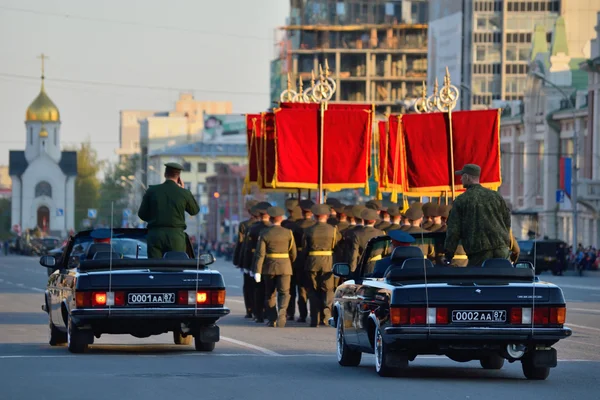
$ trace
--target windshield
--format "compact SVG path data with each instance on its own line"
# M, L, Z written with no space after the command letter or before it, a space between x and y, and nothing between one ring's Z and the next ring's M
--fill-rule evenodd
M69 258L77 257L80 261L98 259L98 253L104 253L111 252L112 247L113 257L124 259L147 259L147 245L145 235L142 233L129 232L125 234L116 234L113 238L111 244L95 242L90 236L79 236L74 239L74 243Z

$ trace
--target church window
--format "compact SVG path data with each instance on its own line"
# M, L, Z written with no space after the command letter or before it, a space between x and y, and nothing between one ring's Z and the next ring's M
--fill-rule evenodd
M57 130L55 127L54 132L54 145L56 146L58 145L57 140L58 139L57 136L58 136L57 134Z
M30 127L29 132L29 143L32 144L33 144L33 129L34 128Z
M43 196L52 197L52 189L51 185L47 182L45 181L41 181L36 185L35 190L35 198Z

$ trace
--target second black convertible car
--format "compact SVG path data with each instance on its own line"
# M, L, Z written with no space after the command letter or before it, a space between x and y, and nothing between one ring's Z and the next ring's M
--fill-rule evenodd
M440 263L435 265L423 256L421 249L415 246L397 247L389 254L390 241L388 236L381 236L370 241L355 271L351 272L348 264L334 264L334 274L347 280L336 289L330 325L337 329L337 348L338 362L343 366L358 366L363 353L375 353L376 372L382 376L396 375L419 355L444 355L457 362L479 360L484 369L501 369L506 359L510 362L520 361L524 375L529 379L547 379L550 368L557 366L557 352L552 346L560 340L571 335L571 330L565 326L566 306L562 290L553 284L539 281L531 264L526 262L515 265L504 259L490 259L479 267L453 267ZM443 235L429 234L414 238L437 248L439 243L443 243ZM391 259L379 261L371 272L368 261L373 259L374 249L384 250Z
M51 345L67 344L70 351L76 353L84 352L101 334L129 334L141 338L172 332L174 344L191 344L192 338L197 351L212 351L221 336L216 321L231 311L224 306L226 293L224 281L220 273L205 267L215 261L211 254L200 255L198 259L194 259L194 253L188 238L187 252L167 252L163 259L147 259L146 229L115 229L108 240L95 240L89 231L80 232L68 240L60 257L42 256L40 264L53 270L48 281L43 308L48 314Z

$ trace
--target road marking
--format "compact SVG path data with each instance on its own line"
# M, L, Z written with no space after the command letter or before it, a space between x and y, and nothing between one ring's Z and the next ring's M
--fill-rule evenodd
M571 342L585 345L587 346L600 347L600 345L596 345L596 344L582 342L574 340L571 337L568 341L568 343L572 343Z
M232 288L239 289L240 287L241 286L233 285L227 285L227 288Z
M37 292L41 292L41 293L45 292L45 290L40 288L32 287L27 287L22 283L14 283L9 281L5 281L1 279L0 278L0 283L4 282L5 283L9 285L12 285L21 288L34 291Z
M77 356L67 355L47 355L49 356L43 355L2 355L1 354L0 359L5 359L26 358L72 358Z
M582 290L600 291L600 289L599 287L595 287L578 285L558 284L558 282L556 285L561 288L581 289Z
M42 293L46 291L43 289L32 287L31 287L26 288L37 292L42 292Z
M584 326L567 323L567 327L572 327L584 329L596 331L600 332L600 329L591 327Z
M15 285L19 287L24 287L24 284L22 283L16 283Z
M271 356L280 356L282 355L278 353L268 349L258 346L245 342L237 340L232 338L226 337L221 336L220 339L225 341L239 345L243 347L244 347L256 350L266 355Z
M594 313L600 314L600 310L587 309L577 308L568 308L568 311L580 311Z

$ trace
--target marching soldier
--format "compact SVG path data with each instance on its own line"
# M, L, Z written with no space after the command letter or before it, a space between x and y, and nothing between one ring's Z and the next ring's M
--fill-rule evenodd
M334 208L338 207L343 206L341 202L336 198L330 197L328 197L325 203L325 204L330 206L331 209L329 219L328 217L327 223L333 226L337 225L339 221L339 218L337 214L337 210Z
M334 207L334 209L336 212L338 221L336 225L333 226L337 226L339 232L341 233L349 227L350 225L348 221L348 218L345 211L346 207L342 204L339 205Z
M387 211L390 217L390 222L391 224L387 231L388 235L391 231L397 230L400 230L402 226L401 223L401 214L398 206L390 206Z
M415 245L421 249L425 257L431 259L435 259L435 250L434 246L429 239L419 238L417 234L421 233L424 234L429 232L421 227L422 222L423 218L423 212L421 207L409 207L405 215L412 226L406 232L413 235L416 240Z
M269 216L267 213L267 209L271 207L271 204L267 202L260 202L252 208L252 212L257 218L257 222L251 226L245 238L244 249L244 263L251 266L252 277L254 275L255 259L255 253L259 237L263 230L270 226ZM255 282L254 289L254 302L253 313L257 323L264 323L264 307L265 293L264 282Z
M253 297L253 289L255 285L250 273L251 269L251 264L243 264L243 246L246 235L250 228L258 219L252 214L251 209L259 202L255 200L249 200L246 204L246 209L250 215L249 219L244 221L239 224L238 237L234 251L233 264L239 268L243 273L243 293L246 312L245 318L253 318L252 312L254 302Z
M423 219L422 228L429 231L432 225L434 224L432 215L433 209L437 207L437 204L430 202L426 203L422 206L423 215Z
M165 182L159 185L150 186L144 195L138 213L139 218L148 223L147 244L147 250L148 258L162 258L164 253L171 251L186 252L185 212L193 216L199 213L200 209L192 193L185 188L180 176L183 167L177 163L167 163L164 174Z
M270 207L267 211L272 220L273 225L263 230L259 237L256 254L255 269L255 279L257 283L261 282L264 275L265 295L265 301L267 305L267 317L269 321L268 326L285 328L288 303L290 299L289 293L292 273L292 262L297 258L297 249L292 231L281 226L285 211L278 207Z
M333 258L333 251L341 239L341 236L337 228L332 226L327 223L327 217L330 212L330 207L325 204L312 206L312 213L316 216L317 220L316 224L306 229L305 232L302 246L305 259L305 271L307 272L310 282L308 286L310 306L311 327L317 327L319 323L325 326L327 320L331 317L331 309L333 301L334 291L334 281L332 272Z
M304 249L300 247L300 253L294 265L294 273L298 291L297 300L299 315L297 322L305 323L308 315L308 296L307 292L308 278L305 271L305 254ZM302 219L297 222L298 228L296 239L296 243L303 243L304 239L305 231L316 223L312 218L313 215L311 210L314 203L310 200L303 200L299 202L302 212Z
M436 205L429 208L430 220L433 223L429 226L428 230L431 232L435 232L439 231L442 227L442 220L441 213L442 205Z
M290 209L288 208L289 218L281 222L281 226L292 231L297 246L302 244L297 240L301 240L303 230L297 225L302 219L302 209L297 205L298 201L295 201L295 205ZM297 274L292 274L290 286L290 297L287 310L287 321L294 321L294 318L296 310L296 294L298 289ZM297 248L298 255L295 261L291 261L294 266L298 261L301 249ZM290 202L285 204L289 207L294 203Z
M388 208L382 207L379 211L382 220L375 224L375 228L379 229L385 232L390 228L391 224L390 220L390 216L388 212Z
M368 208L362 210L360 215L364 223L364 227L361 229L353 231L353 236L350 267L353 272L357 269L358 261L363 253L369 240L375 237L384 235L384 232L374 227L375 224L378 218L378 214L376 210ZM372 272L376 261L382 258L383 248L373 251L366 267L367 271L364 272L368 274Z

